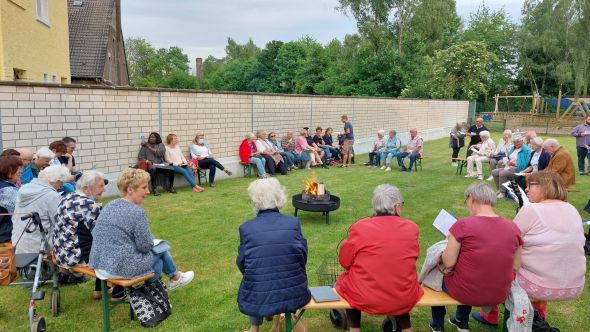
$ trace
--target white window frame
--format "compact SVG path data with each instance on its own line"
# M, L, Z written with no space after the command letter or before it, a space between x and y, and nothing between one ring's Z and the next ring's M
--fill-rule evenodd
M49 0L37 0L35 1L36 7L36 12L37 20L48 26L50 25L49 18L49 11L48 6Z

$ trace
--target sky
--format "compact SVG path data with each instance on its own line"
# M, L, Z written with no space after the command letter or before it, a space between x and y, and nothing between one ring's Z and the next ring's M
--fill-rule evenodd
M175 46L181 47L188 56L193 68L196 57L205 58L210 55L220 58L225 56L225 48L228 36L233 38L242 45L251 37L261 49L270 40L292 41L308 35L324 45L334 38L342 40L346 34L357 32L355 20L345 15L336 9L339 0L199 0L122 0L122 22L124 38L140 37L145 39L157 48ZM494 10L504 9L516 23L519 19L523 0L485 0L485 4ZM471 13L476 11L483 1L479 0L456 0L458 14L467 22Z

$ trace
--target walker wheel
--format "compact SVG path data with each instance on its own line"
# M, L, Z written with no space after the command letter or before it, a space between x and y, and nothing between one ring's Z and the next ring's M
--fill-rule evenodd
M51 301L51 306L52 316L56 318L59 314L60 302L60 292L59 288L52 288L51 293L50 299Z
M330 319L332 323L332 324L336 329L340 329L345 330L348 328L346 311L342 309L332 309L330 312Z
M383 321L381 327L383 332L401 332L401 330L397 324L397 322L395 328L394 330L394 325L392 321L389 317L386 316Z
M46 326L45 319L41 316L39 316L34 318L31 327L31 332L46 332Z

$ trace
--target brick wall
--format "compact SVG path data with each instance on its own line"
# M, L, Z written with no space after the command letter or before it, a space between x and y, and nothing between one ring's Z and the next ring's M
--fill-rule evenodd
M141 136L153 131L161 131L162 137L172 132L178 135L182 147L186 150L196 132L204 132L208 143L216 157L237 165L237 149L245 133L259 129L278 132L280 138L288 130L296 131L305 126L333 127L337 131L341 131L340 115L347 114L354 127L358 148L361 153L365 144L373 140L376 131L380 129L396 129L404 140L410 128L417 127L426 140L448 136L448 130L458 121L467 120L468 103L463 101L419 100L380 98L364 98L228 93L120 88L23 84L14 85L0 84L1 139L3 149L21 147L30 148L34 150L66 135L77 138L79 143L75 156L82 169L95 168L115 176L120 170L135 163Z

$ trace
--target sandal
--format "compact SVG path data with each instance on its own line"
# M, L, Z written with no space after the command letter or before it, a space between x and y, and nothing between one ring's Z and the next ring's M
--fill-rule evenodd
M193 192L195 192L199 193L204 191L204 188L201 187L197 185L198 186L193 187Z

